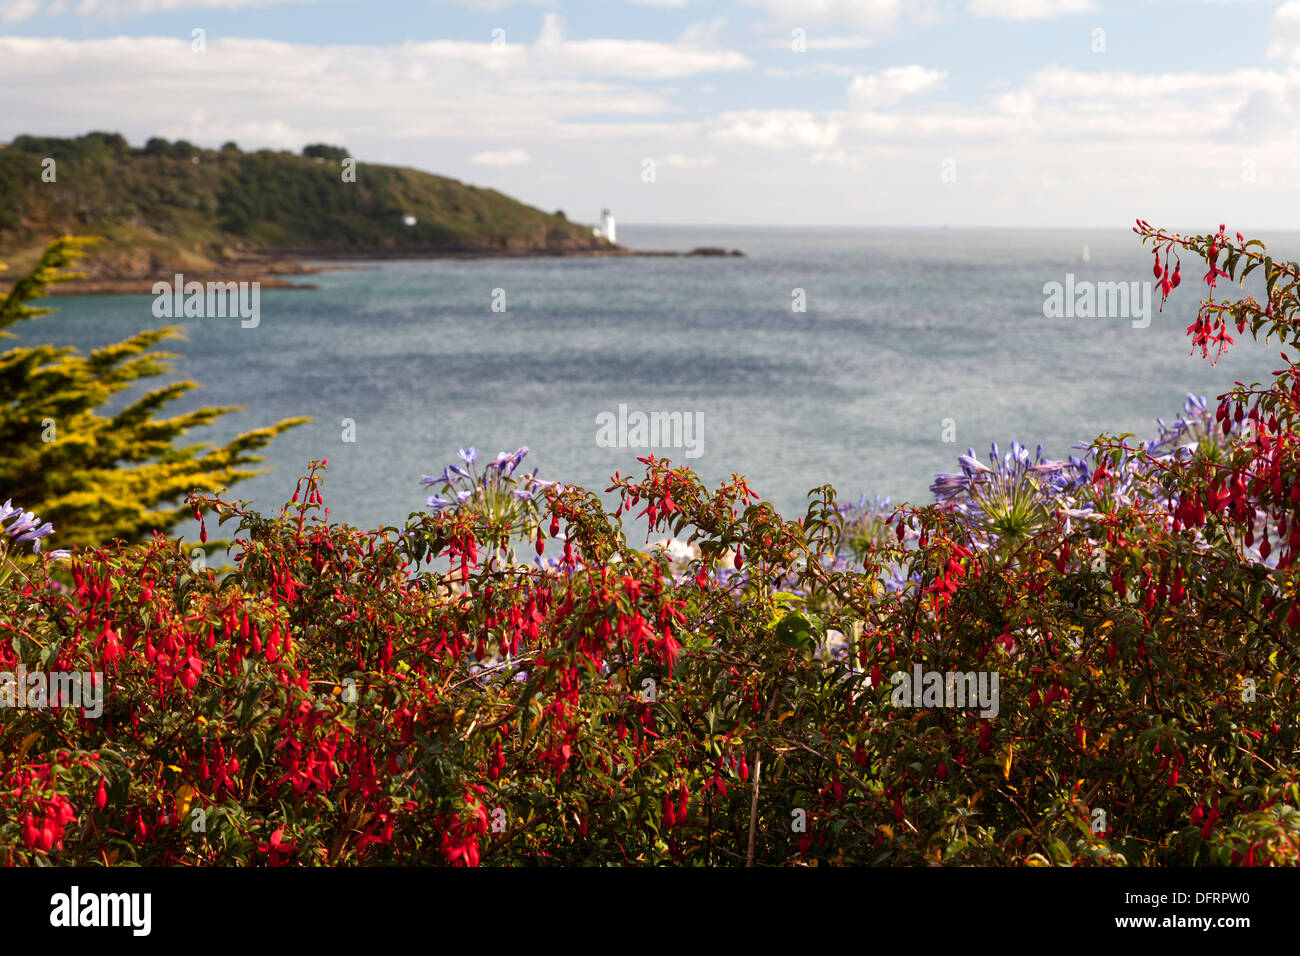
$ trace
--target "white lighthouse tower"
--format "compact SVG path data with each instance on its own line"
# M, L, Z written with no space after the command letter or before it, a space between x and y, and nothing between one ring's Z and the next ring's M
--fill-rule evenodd
M601 234L612 243L616 243L615 221L613 216L609 209L603 209L601 217Z

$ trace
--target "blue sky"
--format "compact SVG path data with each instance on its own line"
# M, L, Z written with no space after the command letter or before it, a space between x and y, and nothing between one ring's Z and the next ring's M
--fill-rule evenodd
M214 146L232 138L245 147L297 148L310 141L342 142L363 159L415 166L495 188L588 222L610 205L624 221L857 225L1121 226L1137 215L1190 228L1227 218L1254 228L1294 227L1300 187L1300 2L1271 0L704 0L460 0L288 0L0 0L0 141L18 133L73 134L94 128L120 131L136 143L156 134ZM202 51L191 42L194 29L205 31Z

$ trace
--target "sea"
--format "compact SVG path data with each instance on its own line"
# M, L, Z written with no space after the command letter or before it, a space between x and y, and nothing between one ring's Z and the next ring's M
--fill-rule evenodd
M421 475L438 474L471 444L484 460L527 445L524 469L604 494L613 473L640 474L637 458L651 453L690 466L711 486L738 472L787 518L805 513L809 490L829 482L845 503L881 495L896 504L928 502L934 473L957 470L956 456L972 447L982 456L1015 440L1059 459L1103 433L1153 437L1156 417L1176 418L1188 391L1212 399L1237 381L1263 381L1278 364L1278 348L1242 337L1215 365L1192 351L1186 332L1205 288L1197 263L1183 257L1184 280L1161 310L1158 287L1144 315L1141 301L1152 280L1152 253L1128 230L867 229L724 227L618 224L619 243L638 250L740 249L744 256L445 259L343 263L349 267L298 278L315 289L261 289L257 325L221 317L159 319L151 295L58 296L55 314L14 327L20 346L48 342L90 350L165 323L185 327L174 374L202 385L170 408L176 413L202 404L241 408L187 437L212 444L295 415L312 417L268 446L263 473L230 489L267 513L279 510L312 459L329 459L323 493L334 519L367 528L398 524L427 505ZM1139 283L1128 304L1102 293L1097 316L1052 304L1052 282L1076 294L1089 283ZM699 432L638 432L637 419L674 412ZM1298 236L1266 237L1274 255L1293 257Z

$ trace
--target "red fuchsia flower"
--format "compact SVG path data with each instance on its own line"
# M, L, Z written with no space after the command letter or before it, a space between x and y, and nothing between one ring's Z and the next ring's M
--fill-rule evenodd
M477 833L465 830L461 825L457 824L445 833L442 842L442 851L447 860L454 866L478 867L481 859Z
M1217 257L1225 237L1224 232L1225 228L1224 224L1220 224L1219 232L1211 241L1206 257L1210 265L1209 270L1204 277L1204 281L1213 289L1216 285L1218 277L1227 277L1228 273L1217 268Z
M481 861L479 840L488 831L488 811L479 798L479 794L487 792L481 785L472 785L463 795L466 810L470 813L469 818L453 816L443 833L441 848L445 858L454 866L477 867Z
M1201 831L1202 840L1208 840L1216 822L1220 815L1219 811L1216 806L1204 814L1204 819Z
M727 786L725 780L721 775L723 759L720 755L716 764L714 776L704 781L701 787L701 793L707 794L711 788L724 798L727 796Z
M113 669L113 666L122 655L122 647L117 634L107 622L97 641L101 661L106 669Z
M1166 266L1158 283L1161 293L1161 298L1160 311L1162 312L1168 296L1173 288L1173 283L1166 263Z
M268 854L268 863L272 866L280 866L291 860L297 852L298 848L297 844L289 843L283 841L284 826L281 826L274 831L268 843L257 845L258 852Z
M76 814L71 804L66 797L57 794L48 800L40 800L37 804L38 809L25 813L20 833L25 846L29 849L38 849L48 854L53 850L62 848L62 842L66 826L76 820Z
M681 651L681 644L674 638L670 626L665 626L662 635L655 643L661 661L666 664L670 677Z
M21 837L26 848L30 850L35 849L38 843L41 839L41 832L35 825L34 817L30 813L23 816L23 824L21 828Z

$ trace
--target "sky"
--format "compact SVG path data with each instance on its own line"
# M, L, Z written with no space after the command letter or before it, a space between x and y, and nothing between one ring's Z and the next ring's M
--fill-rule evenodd
M120 132L138 146L151 136L295 151L312 141L344 145L360 160L410 166L493 188L578 221L596 222L603 206L630 223L870 226L1126 227L1137 217L1174 228L1208 231L1227 219L1243 231L1296 228L1300 206L1300 0L517 0L0 0L0 142L19 134L74 135L94 130Z

